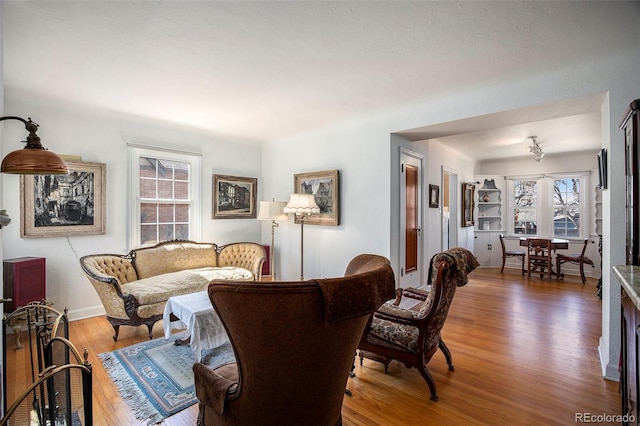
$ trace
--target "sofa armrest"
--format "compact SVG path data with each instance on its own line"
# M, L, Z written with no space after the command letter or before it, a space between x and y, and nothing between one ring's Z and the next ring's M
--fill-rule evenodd
M122 284L137 280L137 275L129 259L125 256L107 254L91 255L85 256L80 259L80 264L88 279L94 287L104 306L107 316L115 318L127 318L131 316L126 312L124 300L126 302L130 299L130 295L124 295L120 284Z
M226 245L221 248L218 257L218 266L223 267L227 266L240 267L248 270L252 272L256 281L261 280L262 266L266 259L266 253L263 246L259 244L250 242L240 242Z

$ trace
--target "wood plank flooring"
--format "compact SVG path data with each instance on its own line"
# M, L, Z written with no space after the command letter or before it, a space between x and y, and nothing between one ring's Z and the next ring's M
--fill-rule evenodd
M438 387L439 402L431 402L427 385L416 369L408 369L394 360L386 375L382 364L365 359L362 367L357 361L355 376L347 381L353 397L344 396L343 419L345 426L466 425L501 425L505 424L558 425L574 424L576 413L619 415L621 405L617 382L606 381L601 376L597 346L601 331L601 301L596 297L595 280L590 279L583 287L578 277L566 277L564 281L551 281L522 277L518 271L486 268L473 271L468 285L458 289L442 334L452 353L455 371L450 372L441 353L437 353L428 365ZM103 369L97 354L146 340L146 327L122 327L118 343L112 341L112 328L103 317L71 322L71 340L79 349L88 347L94 370L94 413L96 424L109 426L140 425ZM197 409L196 405L165 420L163 426L196 425ZM154 335L162 339L162 324L156 324Z

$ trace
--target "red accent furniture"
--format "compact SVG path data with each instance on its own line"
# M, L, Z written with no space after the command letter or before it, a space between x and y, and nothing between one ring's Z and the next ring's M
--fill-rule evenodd
M30 302L46 299L46 259L41 257L19 257L21 258L5 259L3 263L4 297L13 299L13 301L6 303L4 307L5 313L12 312L17 308L25 305Z

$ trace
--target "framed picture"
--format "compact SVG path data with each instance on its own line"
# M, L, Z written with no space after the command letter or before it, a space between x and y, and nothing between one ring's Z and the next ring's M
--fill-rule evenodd
M429 184L429 207L432 208L438 208L439 206L439 186L435 185Z
M472 183L462 183L462 227L474 226L474 210L475 204L474 199L475 185Z
M256 201L257 193L257 178L229 176L228 175L213 175L213 195L212 203L213 219L235 219L242 218L251 219L257 217Z
M76 161L66 161L69 168L69 175L21 175L20 180L21 191L20 198L20 209L21 219L20 230L22 238L56 237L105 234L106 214L106 164Z
M294 175L294 193L313 194L316 202L320 209L320 214L311 216L305 219L305 224L316 225L335 226L339 226L339 171L335 169L325 171L297 174ZM297 217L294 222L299 223Z

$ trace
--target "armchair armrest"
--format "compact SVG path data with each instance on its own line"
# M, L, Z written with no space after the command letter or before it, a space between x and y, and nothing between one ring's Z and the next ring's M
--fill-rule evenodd
M215 370L201 363L195 363L193 367L196 395L200 402L212 408L220 414L224 414L225 403L228 397L232 398L237 393L237 368L235 363L227 365ZM219 369L222 374L217 374Z

